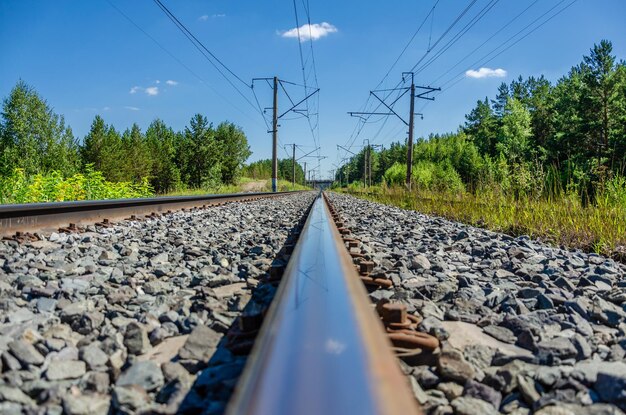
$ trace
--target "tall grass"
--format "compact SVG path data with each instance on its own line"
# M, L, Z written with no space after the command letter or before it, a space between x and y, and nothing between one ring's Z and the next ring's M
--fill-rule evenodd
M85 173L81 173L65 178L58 172L53 172L49 174L39 174L32 176L27 176L22 169L15 169L11 175L0 178L0 203L4 204L15 203L28 203L91 200L126 198L139 198L153 195L153 191L147 179L144 179L141 183L121 182L110 182L105 180L101 172L93 170L91 166L87 166Z
M365 189L361 187L350 187L342 191L371 200L453 220L509 234L514 236L525 235L553 244L612 256L625 261L626 233L626 181L622 178L613 180L598 193L595 204L584 206L578 195L573 193L547 198L540 198L522 195L517 197L508 196L496 191L484 190L474 193L450 193L422 190L409 192L400 186L387 187L383 185Z

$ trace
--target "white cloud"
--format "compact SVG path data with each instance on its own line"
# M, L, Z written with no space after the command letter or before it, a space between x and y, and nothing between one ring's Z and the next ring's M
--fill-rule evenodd
M158 95L159 91L158 87L154 86L149 87L145 88L145 93L150 96L154 96Z
M165 83L170 86L174 86L178 85L178 82L174 80L167 80Z
M507 76L507 71L501 68L495 69L488 68L484 67L479 68L481 69L475 70L469 70L465 73L467 77L479 79L482 78L497 77L499 78Z
M109 111L110 109L110 107L106 106L104 108L103 106L103 111Z
M140 109L140 108L132 106L126 106L123 108L133 111L139 111Z
M221 18L226 17L226 14L224 13L221 13L217 14L213 14L212 17L215 18Z
M134 86L130 89L129 93L132 94L134 94L139 91L143 89L142 88L138 86Z
M338 32L338 30L335 26L331 24L326 22L322 22L321 24L305 24L298 28L294 28L281 33L280 33L282 37L291 38L298 38L298 32L300 39L301 42L309 40L309 39L314 40L324 37L332 33Z
M155 82L157 85L160 84L161 81L160 80L156 80Z
M203 15L199 17L198 20L203 21L207 21L209 17L208 15Z

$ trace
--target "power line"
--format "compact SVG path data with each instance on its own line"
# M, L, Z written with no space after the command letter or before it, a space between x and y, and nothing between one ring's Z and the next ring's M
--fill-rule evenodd
M243 97L246 102L256 110L258 109L253 102L242 92L224 72L220 67L220 66L233 76L237 80L247 87L251 87L237 75L227 66L199 40L160 0L153 0L154 2L166 15L183 34L193 45L233 88Z
M433 83L439 81L465 60L481 48L496 36L508 27L531 8L536 4L537 4L539 0L536 0L523 10L509 21L501 27L480 45L466 55L454 65L449 69L438 77Z
M490 62L494 59L507 51L543 26L566 10L574 4L577 0L572 1L550 16L542 22L533 28L521 37L493 56L488 57L493 53L499 50L503 46L520 34L526 29L530 27L567 0L561 0L554 6L535 19L521 30L497 46L481 58L488 59L484 61L475 61L475 63L468 67L468 69L476 66L480 62L480 66L483 66ZM448 85L444 92L448 91L466 78L464 75L466 71L462 71L448 80L443 85ZM441 92L436 95L440 96L443 92Z
M500 44L468 67L470 69L482 62L481 66L488 63L508 50L543 26L574 4L578 0L574 0L569 3L542 22L540 23L518 39L500 51L498 50L513 40L519 35L549 14L555 9L567 0L560 0L557 4L536 18L530 23ZM453 77L444 83L444 86L452 82L460 75L464 75L467 69L466 70ZM490 57L494 52L499 52L498 53Z
M459 30L455 36L443 46L443 48L439 51L432 57L420 67L415 70L416 74L420 73L429 66L449 49L469 31L474 26L497 4L499 0L491 0L488 4L483 7L463 28Z
M429 49L424 53L413 67L412 67L410 72L414 71L419 65L428 55L431 51L435 49L437 46L458 23L469 11L478 0L471 0L453 21L439 37ZM359 128L355 136L354 134L348 139L353 142L357 139L365 124L361 124L361 128ZM398 88L405 80L401 80L394 88ZM379 107L383 104L379 103L372 112L376 112ZM386 100L393 92L393 87L389 94L382 100ZM349 145L345 146L349 148ZM357 123L361 123L360 121ZM366 106L367 109L367 103Z
M300 30L300 24L296 0L293 0L294 17L295 17L299 54L300 61L305 93L307 96L309 89L307 82L306 63L304 57L302 46L302 40ZM315 89L319 89L319 86L317 82L317 76L313 51L311 27L310 14L310 6L307 0L306 5L303 3L305 12L307 17L312 65L312 69L314 74L315 84ZM311 121L311 115L310 106L308 100L306 102L307 121L315 146L319 147L318 142L318 138L315 133L316 128L319 126L319 97L317 97L316 123L314 127Z
M209 83L194 71L160 43L157 39L152 36L140 26L129 16L109 0L105 0L108 4L137 29L141 32L155 44L175 61L214 93L243 115L251 119L250 115L233 103L216 89Z

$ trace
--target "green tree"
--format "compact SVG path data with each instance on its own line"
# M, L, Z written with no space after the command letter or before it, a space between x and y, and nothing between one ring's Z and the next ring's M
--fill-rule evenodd
M124 181L139 182L145 178L149 178L152 170L152 162L151 155L144 136L137 124L133 124L130 130L127 129L122 136L123 157L122 162L124 177Z
M505 111L502 120L502 125L501 138L497 146L498 150L501 152L513 163L527 161L530 153L530 138L532 134L530 113L523 105L520 101L514 98L510 98L505 106Z
M49 172L55 170L66 176L73 174L79 169L80 163L77 144L70 128L65 125L64 118L54 113L45 100L41 98L35 90L20 80L3 102L0 144L0 172L5 175L11 172L16 168L24 169L26 175Z
M217 126L215 133L215 138L221 150L221 179L224 184L235 184L240 175L243 166L245 162L251 154L247 139L241 128L237 127L232 123L224 122Z
M464 128L465 132L469 135L481 153L495 156L498 130L498 122L491 107L487 98L483 101L477 101L476 107L466 117L466 122Z
M156 118L150 125L146 131L146 143L151 160L151 165L150 182L155 191L162 193L174 190L179 187L181 183L180 170L176 163L176 156L178 140L176 133L161 120Z
M212 126L205 117L200 114L196 114L190 121L190 126L185 128L184 138L181 144L182 173L186 184L191 187L197 188L204 187L213 187L220 183L221 175L220 153L221 151L220 144L215 138L215 132Z
M107 180L114 181L123 181L127 176L125 173L124 150L122 146L122 136L116 131L114 127L106 124L102 117L98 116L94 117L89 133L85 136L81 150L82 161L85 166L92 165L95 170L101 172Z

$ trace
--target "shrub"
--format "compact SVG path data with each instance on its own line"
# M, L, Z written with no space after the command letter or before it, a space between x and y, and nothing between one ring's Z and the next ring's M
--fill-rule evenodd
M0 178L0 203L28 203L85 200L92 200L147 197L153 195L153 191L146 177L140 183L122 182L110 182L105 180L101 172L93 170L92 166L88 165L84 174L80 173L64 178L58 171L47 174L38 174L28 177L22 169L15 169L11 175Z
M390 185L401 185L405 183L406 177L406 164L402 164L397 162L387 169L383 175L384 182Z

